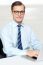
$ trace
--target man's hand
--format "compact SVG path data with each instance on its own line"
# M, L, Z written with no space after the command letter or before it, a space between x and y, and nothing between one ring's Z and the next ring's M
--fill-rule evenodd
M26 55L30 57L38 57L39 53L40 52L33 50L29 50L31 51L27 51Z

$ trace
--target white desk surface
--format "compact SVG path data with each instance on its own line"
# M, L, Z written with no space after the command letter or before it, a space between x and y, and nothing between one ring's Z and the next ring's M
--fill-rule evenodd
M43 65L43 61L39 61L41 60L37 61L39 60L33 61L28 59L20 56L14 56L12 57L11 57L0 59L0 65Z

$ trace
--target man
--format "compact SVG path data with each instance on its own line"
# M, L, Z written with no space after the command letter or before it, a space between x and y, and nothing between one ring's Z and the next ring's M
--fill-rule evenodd
M31 57L38 57L40 49L40 45L33 32L30 26L28 26L22 23L25 13L25 8L24 4L19 1L17 1L13 3L12 2L11 9L13 17L13 21L11 22L7 25L6 26L2 31L1 33L1 37L3 44L3 50L7 55L8 56L21 55L25 55Z

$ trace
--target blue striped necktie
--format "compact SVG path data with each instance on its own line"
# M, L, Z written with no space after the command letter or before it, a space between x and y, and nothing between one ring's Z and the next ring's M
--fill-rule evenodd
M21 33L20 28L21 30L21 25L17 25L18 27L18 37L17 41L18 49L22 49L20 50L24 49L22 47L21 37Z

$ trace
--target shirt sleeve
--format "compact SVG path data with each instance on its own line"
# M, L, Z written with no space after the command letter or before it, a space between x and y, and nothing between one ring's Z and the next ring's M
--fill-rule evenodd
M40 51L41 47L40 41L38 40L36 35L32 30L31 28L30 40L30 43L33 50L37 50Z

